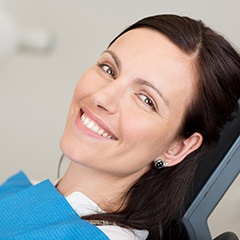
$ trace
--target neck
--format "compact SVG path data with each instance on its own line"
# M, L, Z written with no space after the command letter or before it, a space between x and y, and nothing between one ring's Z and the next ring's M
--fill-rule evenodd
M67 196L73 192L76 191L82 192L84 194L97 204L103 211L107 212L116 211L120 209L124 208L126 194L129 189L139 177L139 173L135 176L117 177L110 174L101 172L91 168L89 168L74 162L70 162L69 166L66 172L60 181L57 187L58 191L65 196Z

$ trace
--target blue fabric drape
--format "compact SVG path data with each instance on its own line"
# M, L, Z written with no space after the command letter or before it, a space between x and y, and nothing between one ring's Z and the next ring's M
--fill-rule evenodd
M38 184L33 186L23 172L21 172L8 179L5 183L0 186L0 239L17 240L21 240L32 239L36 240L49 239L71 239L94 240L105 240L109 239L106 235L95 226L81 219L67 202L64 196L59 193L48 179Z

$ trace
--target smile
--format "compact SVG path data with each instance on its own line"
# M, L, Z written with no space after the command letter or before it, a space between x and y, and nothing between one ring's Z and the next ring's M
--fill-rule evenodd
M84 112L81 116L81 120L83 124L84 125L89 129L95 133L96 133L100 136L104 137L105 138L116 140L116 137L107 132L103 129L95 122L89 118L87 117L85 113Z

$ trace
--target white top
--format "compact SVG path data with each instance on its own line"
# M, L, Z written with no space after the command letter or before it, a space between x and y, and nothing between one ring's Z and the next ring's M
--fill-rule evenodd
M111 240L144 240L146 239L148 235L148 231L146 230L135 230L131 229L131 230L121 227L114 225L106 225L102 226L96 226L103 232L104 232L107 237ZM101 208L94 202L82 193L80 192L73 192L73 193L66 197L66 199L72 207L80 217L86 215L92 214L99 213L103 212Z

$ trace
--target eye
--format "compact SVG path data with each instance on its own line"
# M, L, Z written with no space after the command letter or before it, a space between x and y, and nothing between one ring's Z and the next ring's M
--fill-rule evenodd
M146 104L151 108L156 111L156 108L154 103L152 99L147 96L143 94L139 94L139 98Z
M108 65L107 64L98 62L97 65L98 66L105 72L113 78L115 79L116 77L116 75L113 69Z

